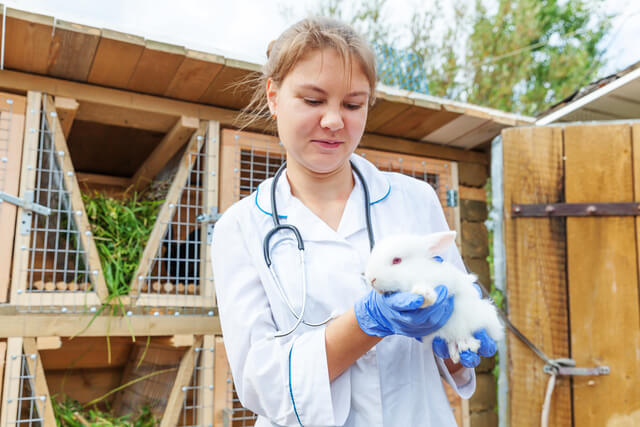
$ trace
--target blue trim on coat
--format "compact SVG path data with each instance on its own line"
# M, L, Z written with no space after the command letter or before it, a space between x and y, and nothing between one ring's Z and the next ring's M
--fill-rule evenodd
M294 412L296 416L298 422L301 427L303 427L296 406L293 394L292 387L291 363L291 359L293 347L293 343L292 343L289 354L288 363L289 383L289 387L290 395L293 406Z

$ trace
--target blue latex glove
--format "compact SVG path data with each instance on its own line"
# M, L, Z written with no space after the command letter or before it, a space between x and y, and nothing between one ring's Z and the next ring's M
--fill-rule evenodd
M406 292L398 292L390 294L381 294L372 290L360 300L354 304L354 309L357 320L361 329L369 335L382 337L395 334L418 338L431 334L444 325L451 315L453 308L453 296L447 297L447 290L445 286L439 286L435 288L437 295L435 303L425 308L419 308L424 301L423 296Z
M481 360L480 356L485 357L490 357L494 355L497 348L496 343L487 333L485 329L480 329L473 334L474 338L478 339L481 343L477 353L467 350L460 352L460 363L467 368L472 368L477 366ZM442 337L435 337L432 344L432 347L435 354L443 359L450 358L447 343Z

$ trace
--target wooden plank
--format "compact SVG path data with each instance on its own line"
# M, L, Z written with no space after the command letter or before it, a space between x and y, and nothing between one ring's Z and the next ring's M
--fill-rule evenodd
M2 395L3 403L0 407L0 425L7 426L16 424L18 405L17 399L21 390L19 388L22 363L22 355L23 339L20 337L8 337L7 344L6 363Z
M194 335L190 334L183 334L179 335L174 335L166 337L154 337L153 343L177 348L178 347L190 347L194 345L195 339Z
M147 186L170 159L187 143L194 132L198 129L199 121L197 118L181 116L175 124L136 172L131 180L134 191L138 191Z
M218 185L219 175L220 139L220 123L213 121L208 122L206 154L204 186L203 211L209 214L218 214L218 201L219 189ZM208 236L202 239L200 251L201 259L200 263L201 269L200 275L201 281L204 285L202 294L206 299L213 298L211 306L215 306L215 293L212 270L212 264L210 246L208 233L210 225L204 224L201 227L201 236Z
M18 195L22 160L24 128L24 106L25 100L22 96L6 94L0 94L0 104L2 109L0 113L0 191L13 195ZM7 203L0 203L0 234L3 238L0 244L0 259L7 261L4 268L0 268L0 303L7 302L9 286L13 245L15 237L17 206ZM14 104L6 104L10 99Z
M144 250L136 273L133 277L130 289L138 292L139 277L146 277L149 273L152 266L152 262L157 252L168 223L175 213L176 207L172 202L165 202L160 209L153 229L150 235ZM175 201L179 198L197 156L201 149L204 142L204 135L207 123L203 122L198 130L193 134L181 160L180 165L169 190L166 197L166 201ZM152 295L155 298L165 295ZM199 297L192 300L197 301ZM150 303L145 300L144 303Z
M91 316L85 316L68 314L64 316L56 315L19 315L15 314L0 314L0 338L18 335L23 336L36 336L40 335L69 337L77 334L81 337L103 337L108 334L113 337L150 336L160 336L178 334L199 334L220 333L219 317L206 315L198 316L135 316L129 317L99 316L90 324Z
M359 147L364 148L368 148L401 153L430 157L446 160L461 161L474 163L489 164L489 157L487 153L482 152L465 150L439 145L416 141L411 141L406 139L387 137L368 133L363 135Z
M35 397L39 398L44 397L44 401L38 399L36 404L39 414L43 421L43 425L50 426L56 425L56 421L52 405L45 375L41 359L39 355L35 338L24 338L23 343L28 370L31 377L33 377L32 384L32 392ZM36 356L34 358L29 356Z
M100 38L98 43L89 74L87 78L88 82L94 83L100 85L121 88L126 87L144 50L144 38L105 29L102 29Z
M400 116L406 111L410 109L412 105L401 104L381 99L380 98L369 111L366 126L366 132L375 132L378 128Z
M103 124L151 131L165 133L169 132L179 117L173 115L150 112L118 106L113 106L94 102L84 101L79 107L76 118L78 120Z
M168 97L183 99L193 101L197 101L204 93L223 67L224 63L224 59L219 56L191 50L187 50L185 59L181 64L171 82L164 95Z
M78 401L83 404L102 396L112 390L121 385L122 371L122 366L112 368L78 369L46 370L47 381L50 394L56 396L57 401L62 401L65 396ZM106 401L111 403L112 399L107 398Z
M509 303L509 317L516 327L551 358L569 357L568 315L565 273L565 232L562 218L540 219L524 218L512 219L510 213L512 203L541 203L558 202L563 199L562 186L563 171L562 128L527 128L503 130L505 243L506 257L506 298ZM538 426L548 377L543 371L544 363L527 346L510 334L507 338L509 395L509 423L513 426ZM550 426L571 426L572 403L569 377L561 377L557 381L550 407Z
M208 426L213 426L214 422L214 391L215 335L205 335L203 339L203 344L200 358L198 374L199 375L198 382L199 386L197 402L199 403L197 419L199 425Z
M238 200L239 194L237 190L240 164L240 150L236 145L236 136L238 133L228 129L224 129L221 136L220 163L220 178L219 207L221 214L234 203ZM266 144L271 144L267 140Z
M471 148L490 141L497 136L500 135L501 130L505 128L506 126L502 124L487 120L482 125L470 130L465 134L455 139L449 143L450 147Z
M640 123L634 123L631 128L632 134L633 169L634 185L633 184L634 192L634 199L636 202L640 202ZM640 277L640 217L636 217L635 223L636 237L636 250L637 258L636 263L638 266L638 277ZM640 297L638 303L640 307Z
M79 184L102 185L127 188L131 183L129 178L97 174L87 173L76 173Z
M56 20L53 30L53 38L50 49L48 61L47 74L57 77L71 80L86 81L88 75L92 64L100 36L100 29L61 20Z
M227 126L233 126L239 112L229 109L216 107L163 98L150 95L132 93L127 91L96 86L7 70L1 70L0 75L0 88L25 91L34 90L42 91L52 95L57 95L74 98L82 104L86 101L104 104L112 106L171 115L176 117L184 115L209 120L216 120Z
M158 95L162 95L166 92L178 69L185 58L186 53L184 47L171 45L150 40L145 41L145 48L127 85L127 88L139 92L150 93Z
M443 210L447 211L448 210L452 211L452 220L453 224L451 228L457 231L456 238L456 243L459 249L461 249L462 242L461 239L462 232L461 225L461 221L460 204L459 200L458 200L455 206L447 206L446 202L443 205ZM460 200L459 193L458 166L458 162L450 162L450 184L448 189L455 190L458 195L458 199Z
M423 108L416 106L410 106L410 108L405 111L399 116L397 116L383 124L375 130L376 133L390 135L405 135L418 127L434 114L433 110Z
M573 358L579 366L608 365L611 371L610 375L594 377L573 377L574 424L581 426L598 426L609 425L614 417L638 417L640 390L637 386L640 370L637 351L640 347L639 303L636 234L629 231L634 230L634 217L571 218L567 220L567 263L571 329L571 349ZM565 171L566 203L592 202L626 202L634 200L631 129L628 124L616 125L573 125L565 127Z
M26 113L22 153L22 160L19 195L20 199L25 199L27 192L33 189L35 185L35 180L38 144L39 144L38 130L40 127L40 121L42 94L38 92L28 92L27 96ZM11 301L15 302L19 295L18 290L24 290L27 282L26 278L28 262L28 251L21 249L29 247L30 241L30 235L26 234L16 233L15 237L11 281ZM16 214L17 218L21 219L25 211L19 207ZM16 230L20 225L19 219L16 223ZM30 214L28 220L32 220Z
M243 68L239 68L231 61L227 60L224 67L218 73L205 92L199 99L200 102L236 109L240 109L246 106L251 96L249 85L241 84L251 73L256 73L260 71L260 67L252 64L246 64L254 69L251 71Z
M464 186L459 186L459 200L472 200L486 202L487 200L485 189L481 187L480 188Z
M53 350L60 349L62 345L62 341L60 337L37 337L36 342L38 351L43 350Z
M19 70L32 73L47 74L49 52L52 39L52 29L54 21L53 17L31 13L6 7L5 55L4 64L6 68Z
M474 131L482 126L486 121L485 119L464 115L461 116L430 133L422 138L423 141L441 144L450 144L457 139Z
M57 291L53 290L52 292L48 293L26 291L17 295L11 300L12 305L23 307L28 307L63 306L88 307L101 305L101 300L96 292L69 292L65 290ZM26 282L24 282L23 287L26 287ZM97 280L101 280L100 276Z
M181 388L188 386L193 376L194 366L196 362L196 348L201 348L203 341L203 337L199 336L194 344L184 355L181 361L175 381L161 422L160 427L172 427L176 425L178 420L184 399L184 392Z
M214 381L214 427L223 427L223 411L232 409L232 403L228 396L232 385L227 382L232 380L229 366L226 355L223 338L218 335L215 339Z
M5 358L7 347L7 342L3 341L0 341L0 402L3 402L2 397L3 397L4 379L5 362ZM1 422L2 418L0 418Z
M427 135L459 117L460 117L460 113L443 110L434 112L415 128L402 135L406 138L411 139L422 140Z
M58 115L62 129L65 140L68 140L69 134L74 120L79 107L78 102L72 98L56 97L55 100L55 109Z
M91 230L78 183L73 166L66 140L62 132L62 128L55 109L53 98L49 94L44 98L43 107L49 128L53 133L52 140L56 152L64 152L65 155L60 160L62 163L61 167L64 172L63 176L66 190L70 193L71 209L75 212L80 212L80 216L76 214L75 221L81 245L85 250L88 267L89 271L96 272L98 274L92 274L91 279L97 296L103 301L107 299L108 293L97 249L92 235L87 236L86 232Z
M41 350L40 353L43 363L44 368L47 372L53 370L76 369L92 369L122 367L126 365L130 358L132 343L132 338L124 336L109 336L108 341L106 336L98 337L84 337L71 339L64 337L55 336L49 338L56 338L60 339L61 345L58 349ZM42 338L38 337L38 341Z

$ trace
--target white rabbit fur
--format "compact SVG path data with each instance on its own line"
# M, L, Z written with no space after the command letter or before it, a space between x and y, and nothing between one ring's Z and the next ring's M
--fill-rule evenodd
M473 284L478 279L475 275L465 273L450 263L437 261L432 257L443 253L455 240L455 230L426 235L400 234L390 236L376 243L368 261L365 277L367 282L380 293L400 291L416 293L424 296L425 300L423 307L433 304L437 296L434 289L439 285L446 285L449 295L454 295L454 310L448 321L432 335L442 337L447 343L452 361L458 362L460 352L467 350L477 352L481 342L472 336L475 331L484 328L492 339L497 342L504 338L504 329L498 317L495 306L487 299L482 299Z

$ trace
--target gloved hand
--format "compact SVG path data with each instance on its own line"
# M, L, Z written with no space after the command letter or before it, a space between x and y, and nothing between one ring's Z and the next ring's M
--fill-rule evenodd
M424 297L420 295L406 292L397 292L390 294L381 294L372 290L354 305L355 314L360 327L367 335L384 337L393 334L398 334L415 338L420 338L432 333L444 325L453 311L453 296L447 297L447 290L445 286L439 286L435 288L437 295L437 300L427 308L419 308L424 301Z
M471 368L475 367L479 364L481 360L480 356L485 357L490 357L494 355L497 347L495 342L487 333L485 329L481 329L473 333L474 338L478 339L481 343L477 353L467 350L460 352L460 362L464 367ZM432 343L432 349L435 354L443 359L450 358L447 342L442 337L435 337Z

